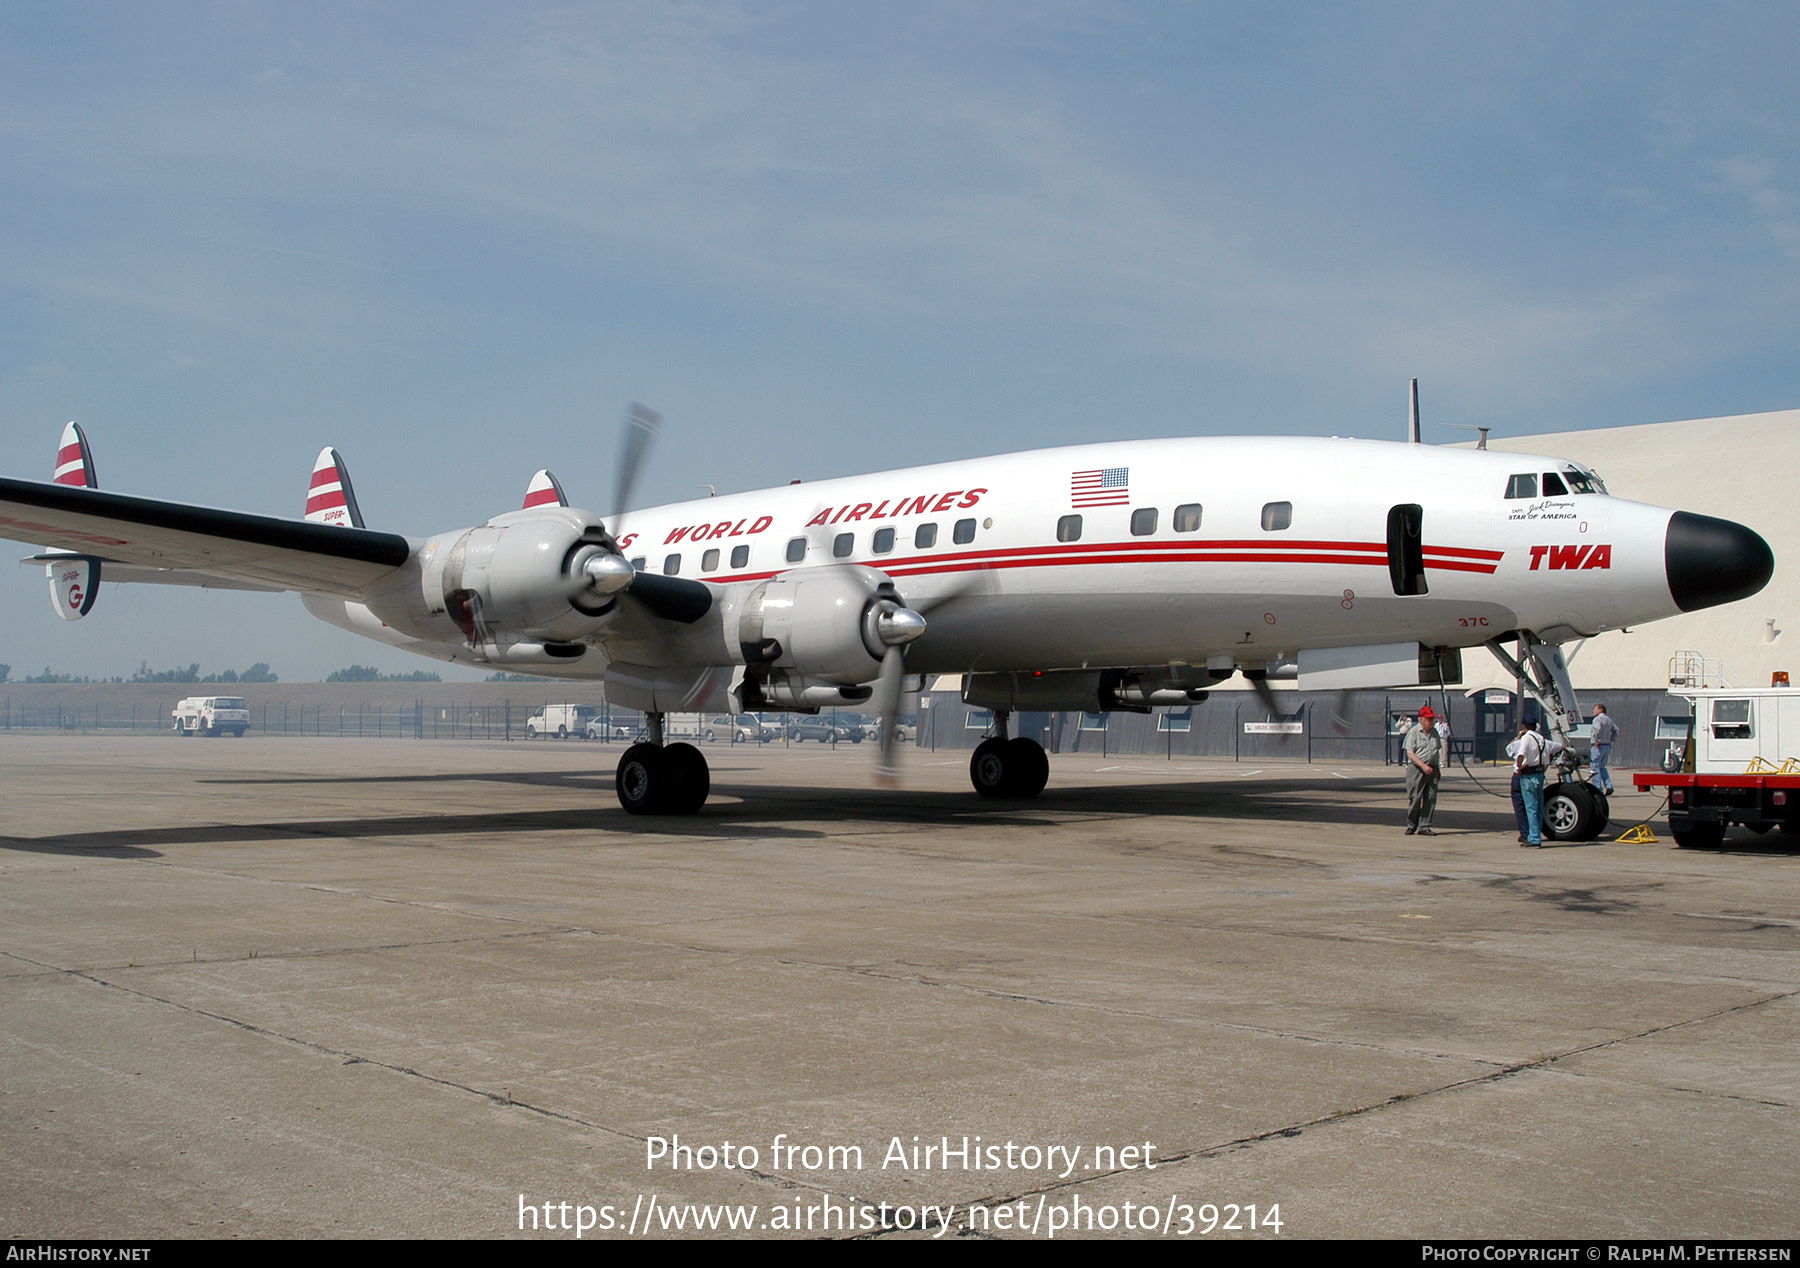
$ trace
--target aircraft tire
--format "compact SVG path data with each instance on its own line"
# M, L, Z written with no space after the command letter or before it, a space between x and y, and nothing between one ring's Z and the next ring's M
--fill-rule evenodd
M1030 799L1040 794L1047 783L1049 772L1047 756L1042 746L1033 740L1021 737L1008 741L1007 764L1012 776L1012 787L1007 795L1021 799Z
M1588 796L1586 786L1574 781L1562 781L1545 788L1543 835L1551 840L1564 841L1591 841L1599 832L1599 809Z
M708 797L710 790L710 771L703 754L693 745L686 743L675 743L665 747L662 754L665 770L672 777L669 782L668 793L662 812L672 814L692 814L701 809Z
M615 788L620 804L629 814L642 815L659 813L668 781L663 748L646 743L631 745L622 756L616 769Z
M999 799L1009 796L1010 773L1015 762L1009 761L1008 742L997 738L988 738L980 743L972 754L970 765L970 777L976 792L985 799Z
M1571 839L1585 842L1597 839L1605 829L1610 816L1609 804L1604 794L1591 784L1579 783L1570 783L1563 785L1572 795L1586 803L1582 820L1577 830L1578 835Z
M1717 849L1723 842L1725 825L1717 821L1697 821L1685 816L1678 818L1671 816L1669 823L1671 833L1678 847L1692 849Z

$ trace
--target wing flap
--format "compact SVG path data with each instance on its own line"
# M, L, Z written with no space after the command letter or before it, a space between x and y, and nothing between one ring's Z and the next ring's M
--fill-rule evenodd
M105 580L127 580L118 564L160 572L171 570L206 574L218 584L241 581L251 587L353 596L408 561L412 548L407 539L399 535L128 496L91 489L0 477L0 536L70 550L112 561L103 570ZM210 584L147 576L137 579L176 584Z

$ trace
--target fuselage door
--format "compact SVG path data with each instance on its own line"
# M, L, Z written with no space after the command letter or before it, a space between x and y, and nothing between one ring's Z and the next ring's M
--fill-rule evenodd
M1390 508L1387 521L1387 554L1394 593L1398 595L1422 595L1428 592L1423 562L1422 541L1422 506L1415 504L1404 504Z

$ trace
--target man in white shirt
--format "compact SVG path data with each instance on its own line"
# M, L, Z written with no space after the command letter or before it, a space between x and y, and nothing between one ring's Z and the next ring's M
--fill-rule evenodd
M1531 847L1541 847L1544 815L1544 775L1548 752L1548 742L1536 731L1522 723L1519 736L1513 745L1515 769L1519 779L1520 794L1525 806L1527 825L1527 839L1525 844Z
M1609 796L1615 791L1607 768L1612 746L1618 734L1618 728L1605 710L1605 704L1595 705L1590 753L1592 764L1592 782Z

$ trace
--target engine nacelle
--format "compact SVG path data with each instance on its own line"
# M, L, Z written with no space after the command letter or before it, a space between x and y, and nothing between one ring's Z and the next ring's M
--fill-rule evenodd
M590 563L614 554L600 521L570 508L547 506L503 516L461 534L424 564L421 581L427 609L455 622L471 646L502 646L517 640L555 645L572 643L605 627L616 615L616 595L597 591Z
M796 679L808 685L865 683L877 678L886 647L876 626L885 599L892 608L892 583L884 574L857 565L799 570L777 576L753 590L744 602L739 619L739 642L746 665L776 680Z

